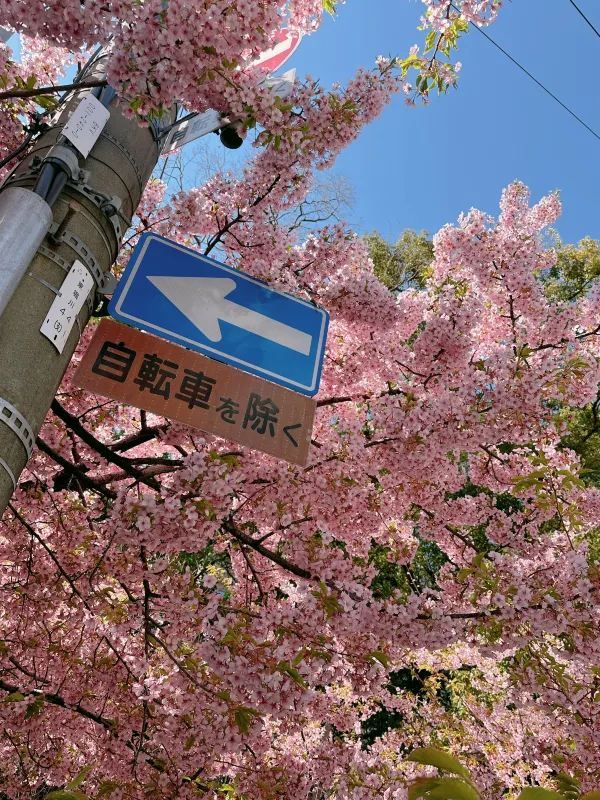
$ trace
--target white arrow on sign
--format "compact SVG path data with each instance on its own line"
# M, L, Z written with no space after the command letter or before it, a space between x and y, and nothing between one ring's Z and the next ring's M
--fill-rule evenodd
M230 278L147 276L149 281L195 325L210 341L217 342L223 338L219 322L225 322L307 356L310 354L312 339L311 335L238 304L225 298L236 288L236 282Z

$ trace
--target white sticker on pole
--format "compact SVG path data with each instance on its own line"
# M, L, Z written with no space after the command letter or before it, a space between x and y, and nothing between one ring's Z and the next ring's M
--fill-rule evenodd
M58 294L54 300L42 325L40 331L56 348L61 353L85 301L94 285L94 281L90 273L82 263L76 260L67 275Z
M109 110L93 95L86 95L74 110L63 128L62 133L77 149L86 158L100 135L110 116Z

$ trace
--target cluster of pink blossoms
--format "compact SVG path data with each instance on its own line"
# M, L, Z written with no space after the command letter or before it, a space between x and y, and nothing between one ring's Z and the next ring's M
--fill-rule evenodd
M163 200L164 184L151 182L141 203L133 235L149 229L215 254L272 285L328 308L331 326L309 464L303 469L175 423L84 393L71 384L72 372L92 333L87 330L58 400L77 421L68 428L50 414L40 437L60 461L37 451L0 528L0 790L13 800L30 800L36 791L75 782L87 796L115 800L247 798L253 800L406 800L407 786L423 769L404 759L412 747L432 744L450 749L468 766L487 800L499 800L526 783L546 784L557 769L576 775L585 789L597 783L599 571L594 551L600 519L600 492L581 481L577 456L560 444L564 429L560 408L592 402L600 376L599 293L576 305L547 301L537 277L556 258L540 238L561 210L554 195L531 206L527 189L518 182L505 189L497 222L474 209L437 234L428 288L392 294L376 279L365 244L338 223L303 237L285 215L307 199L314 169L328 165L403 85L386 61L329 96L310 80L293 95L294 115L271 100L248 74L234 71L242 43L250 54L261 49L280 22L281 4L269 2L140 3L44 2L43 15L21 0L7 0L0 20L71 47L114 34L113 79L130 98L152 97L143 111L158 107L171 91L199 106L224 96L235 111L250 105L265 123L264 144L239 177L219 172L204 185ZM311 27L321 12L313 0L290 7L298 25ZM494 3L463 2L463 13L488 18ZM226 41L213 19L217 12L228 21ZM236 75L235 91L215 70ZM214 17L201 31L198 10Z
M5 157L20 144L23 137L23 128L22 124L19 120L19 108L12 108L3 114L0 123L0 159ZM12 59L12 50L4 44L0 44L0 75L5 76L6 83L13 82L20 73L18 67ZM1 171L0 172L0 178L4 177Z
M402 758L414 746L438 743L462 757L489 799L532 779L544 784L558 761L590 787L600 766L593 744L598 722L594 666L598 653L598 573L589 559L587 540L600 520L600 492L581 483L575 454L559 447L562 427L555 405L591 402L599 377L598 305L549 304L535 275L554 261L539 235L560 213L555 195L531 207L526 187L515 183L504 192L498 223L474 210L438 233L429 289L392 295L376 280L364 245L337 225L300 240L268 212L288 202L271 175L272 193L257 200L260 155L241 180L223 175L157 209L162 186L153 184L140 212L139 229L154 227L191 244L193 234L215 232L240 215L219 237L228 259L264 279L328 308L332 323L310 463L298 468L153 416L140 428L138 411L86 395L65 382L62 401L96 436L144 470L141 484L49 418L41 438L63 456L84 465L99 491L43 488L56 485L57 467L39 453L14 503L20 518L7 514L0 551L4 567L1 661L5 691L13 698L0 706L6 738L0 740L6 792L19 799L41 784L61 785L89 766L85 789L125 798L219 796L225 783L247 798L304 800L324 791L337 798L406 798L407 784L421 769ZM359 742L383 706L395 723L366 749ZM426 541L444 553L443 562L417 569ZM391 692L397 674L414 676ZM16 757L21 744L32 756Z
M228 0L207 0L192 4L185 0L149 0L142 2L127 0L109 4L93 0L82 6L79 2L7 0L0 10L0 24L31 36L40 36L75 51L85 46L103 42L112 50L107 75L124 101L131 103L136 112L142 115L160 111L178 101L193 109L222 108L225 89L234 82L239 68L270 46L277 31L287 24L308 31L317 26L322 12L321 0L265 0L233 3ZM254 84L260 81L261 75L254 75Z
M34 77L38 85L50 85L56 82L73 60L69 51L63 47L53 45L39 37L33 37L22 35L21 40L22 57L19 62L15 61L12 48L4 44L0 44L0 85L3 89L25 85ZM21 100L13 100L2 105L0 116L0 160L6 159L25 139L24 129L38 109L32 100L26 98ZM0 168L0 181L8 174L8 168Z
M422 22L426 28L440 32L446 30L452 18L459 16L468 22L481 26L493 23L502 5L502 0L463 0L457 4L449 0L420 0L426 7Z

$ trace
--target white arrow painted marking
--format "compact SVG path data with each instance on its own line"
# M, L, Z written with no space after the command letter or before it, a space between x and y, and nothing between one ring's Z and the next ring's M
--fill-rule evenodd
M237 304L225 298L236 288L236 282L230 278L152 276L148 276L148 280L196 326L210 341L217 342L223 338L219 322L225 322L268 340L305 355L309 355L312 341L311 335Z

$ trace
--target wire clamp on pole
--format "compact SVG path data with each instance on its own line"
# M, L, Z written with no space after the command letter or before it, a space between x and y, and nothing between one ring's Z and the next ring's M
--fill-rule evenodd
M30 271L26 274L33 279L56 295L60 295L60 289L54 286L44 279L40 277Z
M63 243L73 250L88 270L93 278L99 293L105 296L112 294L116 285L116 279L110 271L104 273L99 265L99 261L86 243L81 239L68 230L62 230L58 236L54 236L53 240L55 244ZM62 258L48 248L43 246L39 248L39 252L57 263L68 273L71 266ZM49 233L53 233L52 226Z
M35 437L32 428L26 419L17 408L4 398L0 398L0 421L10 428L21 442L25 450L28 459L30 458L34 448Z

